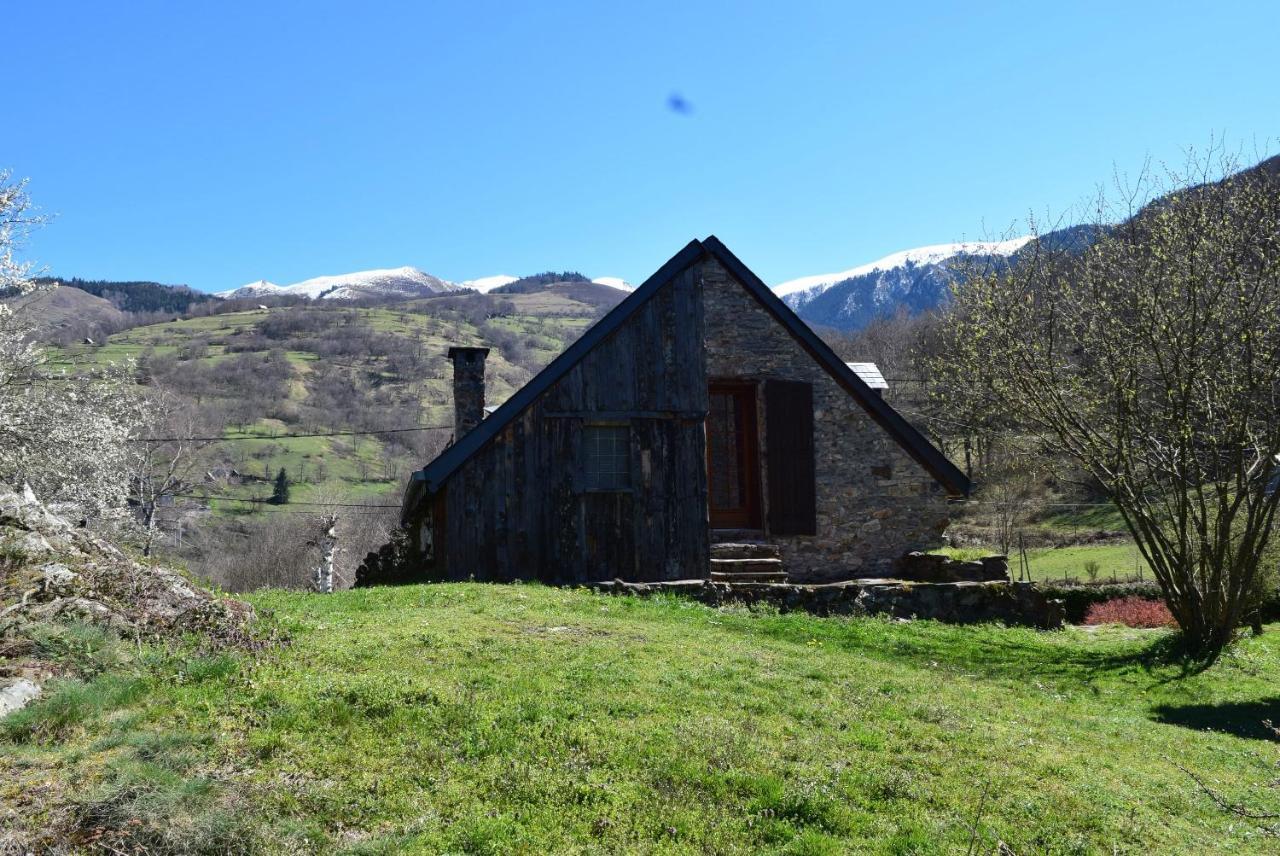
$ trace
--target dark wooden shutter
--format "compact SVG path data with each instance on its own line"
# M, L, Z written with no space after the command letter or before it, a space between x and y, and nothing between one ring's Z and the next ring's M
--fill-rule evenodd
M779 535L816 535L816 495L813 396L811 383L770 380L765 383L765 395L768 471L768 518L771 533Z

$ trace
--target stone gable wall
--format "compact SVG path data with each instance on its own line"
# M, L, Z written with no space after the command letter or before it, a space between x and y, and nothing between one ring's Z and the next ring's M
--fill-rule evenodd
M822 582L860 577L890 576L892 562L907 552L937 548L949 520L945 490L888 435L808 353L722 266L712 260L702 264L707 370L708 378L781 379L805 381L813 384L816 467L817 535L768 537L780 547L785 566L796 582ZM758 407L762 481L767 478L767 442L762 397ZM762 484L762 494L767 498L767 485Z

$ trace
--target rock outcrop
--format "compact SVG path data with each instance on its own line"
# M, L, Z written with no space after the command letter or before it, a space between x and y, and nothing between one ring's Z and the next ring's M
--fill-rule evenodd
M137 561L99 535L75 525L42 505L29 491L17 492L0 484L0 687L16 699L28 700L31 693L14 690L24 680L38 676L16 656L29 647L23 643L33 625L78 621L91 624L137 641L197 634L211 646L253 645L248 626L254 610L240 601L219 598L174 570Z

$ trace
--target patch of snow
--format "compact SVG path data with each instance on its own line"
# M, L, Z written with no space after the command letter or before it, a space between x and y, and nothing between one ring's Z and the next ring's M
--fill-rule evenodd
M635 286L621 278L605 276L592 279L593 284L598 284L626 291L633 291Z
M787 281L773 287L774 293L781 297L802 292L812 292L816 294L841 281L875 272L895 269L911 263L916 265L935 264L962 254L1010 256L1033 238L1029 235L1002 241L992 242L966 242L926 246L897 252L876 261L836 273L807 276Z
M496 288L506 285L520 278L508 275L494 275L465 281L459 284L461 287L470 288L482 293L486 293Z
M377 295L427 293L456 290L457 286L410 266L389 269L377 269L337 275L315 277L284 287L281 291L285 294L328 299L349 299L368 294Z
M272 293L276 293L282 290L281 286L263 279L246 284L234 289L216 292L214 296L225 298L255 296Z
M337 275L316 277L286 286L282 286L263 280L231 290L217 293L218 297L231 298L258 297L272 295L291 295L319 299L350 299L368 296L415 297L458 290L459 286L410 266L396 268L369 270Z

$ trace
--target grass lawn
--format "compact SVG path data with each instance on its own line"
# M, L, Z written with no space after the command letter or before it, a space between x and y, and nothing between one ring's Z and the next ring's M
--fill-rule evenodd
M1117 532L1126 532L1126 525L1122 516L1115 506L1107 502L1092 502L1057 506L1053 512L1039 517L1037 521L1041 524L1066 529L1099 529Z
M1133 543L1111 544L1086 545L1028 550L1028 556L1031 578L1037 580L1049 580L1075 578L1083 582L1090 581L1085 566L1088 562L1096 562L1099 567L1098 580L1126 580L1139 576L1139 567L1143 578L1150 580L1154 577ZM1017 577L1016 557L1011 557L1011 571Z
M12 721L0 741L0 809L25 802L37 811L68 811L84 825L127 828L154 852L549 853L942 853L993 852L1002 840L1016 853L1275 853L1276 842L1216 808L1175 765L1182 764L1234 798L1274 776L1280 746L1266 739L1261 719L1280 719L1280 627L1244 642L1208 671L1188 675L1161 657L1168 633L1110 628L1055 632L718 610L674 599L645 601L527 585L455 584L355 591L326 596L269 591L251 599L290 640L257 658L191 657L145 651L86 688L71 686ZM1275 802L1275 794L1256 787L1251 798Z
M1060 547L1031 548L1027 550L1030 578L1038 582L1073 578L1081 582L1090 581L1085 566L1090 561L1098 563L1098 581L1138 579L1141 568L1141 577L1150 581L1154 577L1132 543L1115 544L1094 544ZM937 552L962 560L973 559L998 552L997 548L941 548ZM1009 557L1010 572L1015 581L1020 576L1017 553Z

